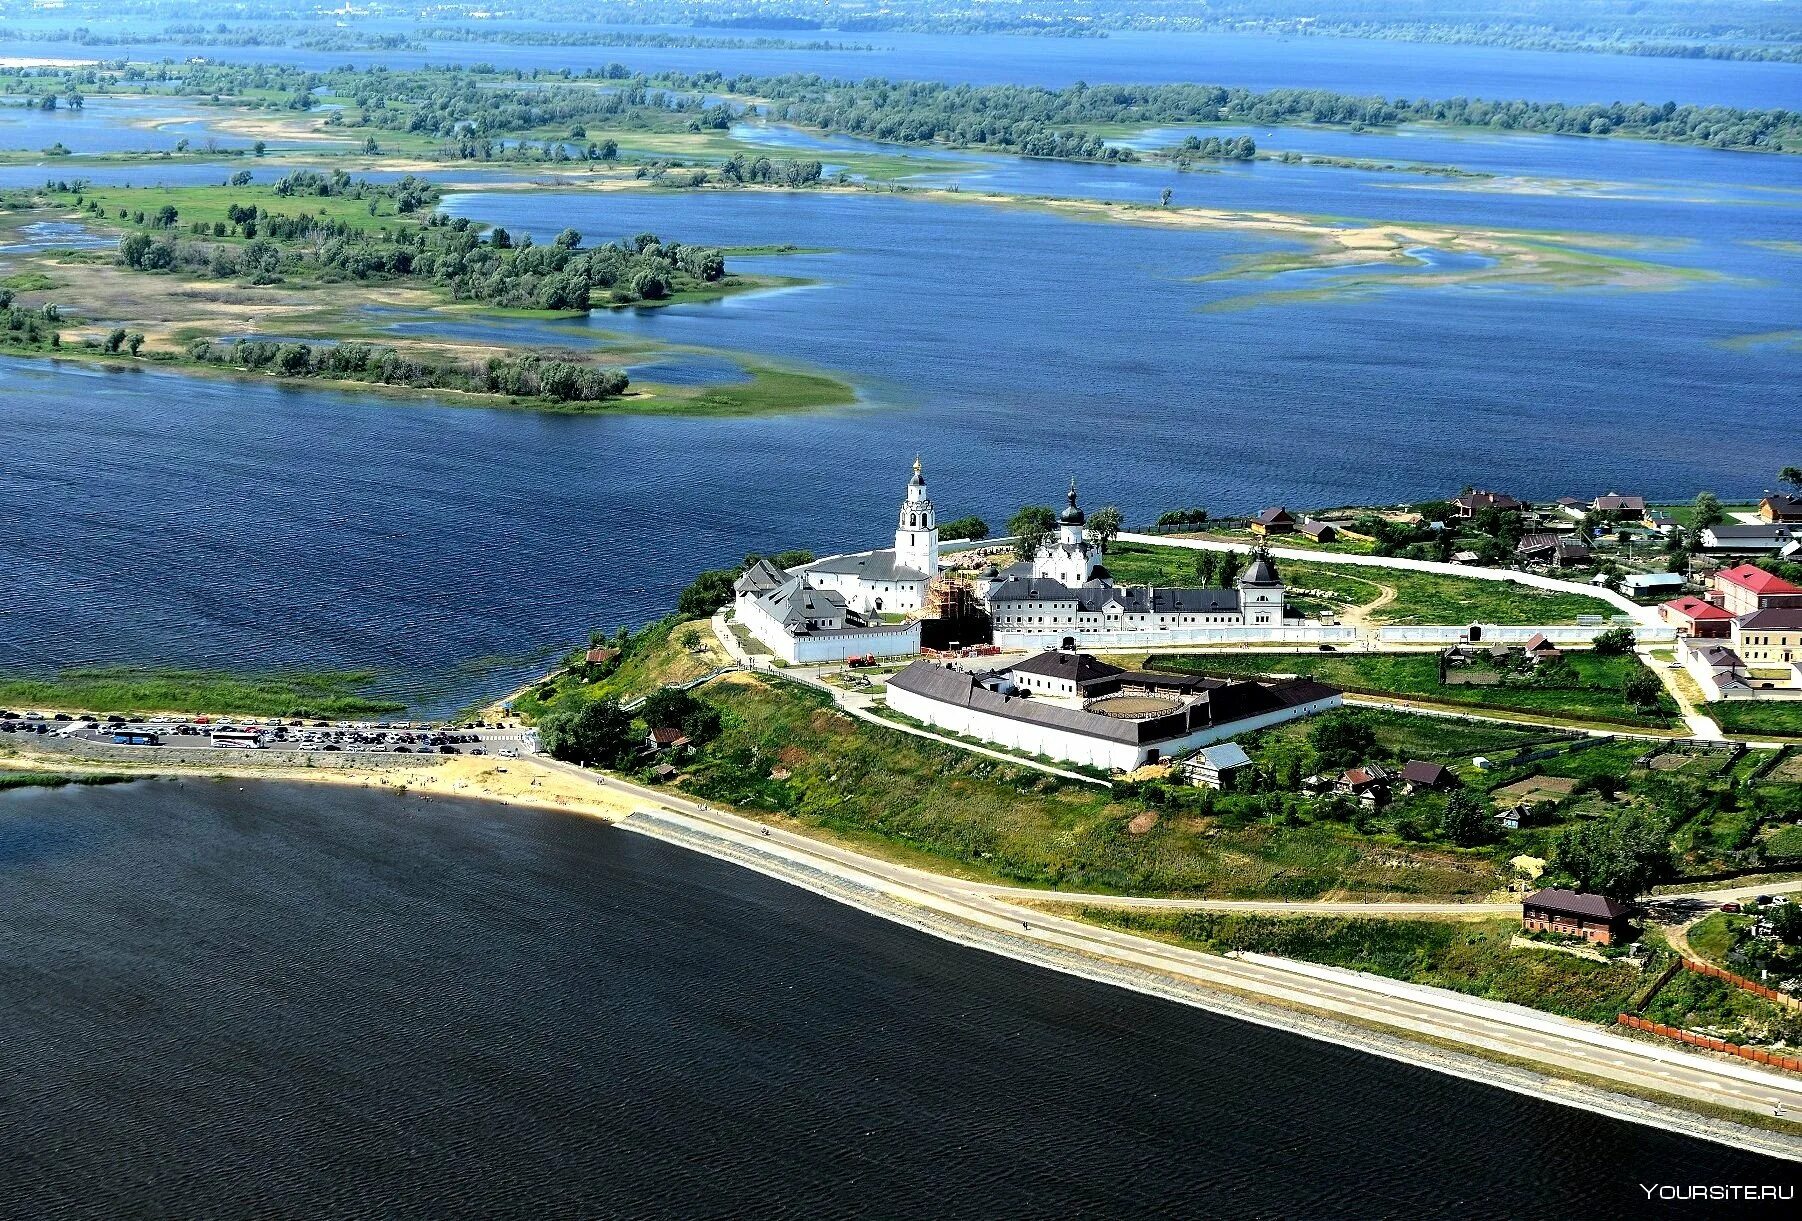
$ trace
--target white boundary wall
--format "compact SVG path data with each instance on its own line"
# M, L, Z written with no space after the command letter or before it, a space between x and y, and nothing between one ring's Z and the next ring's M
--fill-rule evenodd
M851 629L814 634L792 635L753 599L741 599L737 607L737 620L754 637L779 658L792 664L804 664L843 661L854 656L900 657L916 655L921 651L920 625L917 621L904 625L885 626L862 631Z
M1079 648L1092 649L1155 647L1161 645L1190 645L1235 643L1264 644L1293 643L1297 644L1350 643L1358 639L1356 629L1346 626L1251 627L1234 625L1226 626L1159 629L1109 632L1085 631L1074 628L1021 631L996 630L993 637L994 643L1004 649L1056 648L1067 638L1075 638Z
M1585 595L1609 603L1642 625L1660 626L1657 607L1643 606L1620 594L1603 588L1543 575L1446 563L1324 551L1311 551L1273 546L1269 550L1272 557L1335 566L1372 567L1420 571L1477 580L1505 581L1553 591ZM1198 550L1251 552L1254 548L1248 545L1124 532L1117 537L1122 541L1148 545Z
M1002 716L945 703L890 686L886 692L890 708L932 726L981 739L1003 747L1071 763L1127 772L1143 763L1147 752L1155 749L1160 757L1169 758L1241 734L1341 706L1343 700L1337 693L1317 701L1278 710L1144 746L1086 735L1070 730Z
M1479 624L1480 634L1479 646L1492 643L1521 644L1538 634L1555 644L1586 644L1615 625L1569 626L1502 626ZM1409 625L1391 625L1379 628L1378 637L1384 643L1454 644L1466 641L1469 636L1469 626ZM1659 628L1640 625L1633 629L1638 643L1667 643L1677 640L1678 634L1674 628L1667 626Z

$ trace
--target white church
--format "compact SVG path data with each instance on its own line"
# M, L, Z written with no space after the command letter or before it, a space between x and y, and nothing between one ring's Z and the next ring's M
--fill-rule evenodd
M1054 531L1038 548L1032 560L981 570L975 592L990 616L994 642L1005 648L1057 647L1062 645L1136 647L1236 639L1311 642L1344 638L1350 631L1307 621L1285 603L1284 585L1268 556L1255 556L1231 589L1117 585L1105 567L1102 546L1090 538L1073 482ZM918 457L898 512L893 548L830 557L785 573L760 560L735 583L734 612L739 623L777 656L792 663L906 656L920 652L919 616L928 608L933 581L943 578L938 522Z
M927 604L927 588L941 572L939 535L935 511L927 492L921 461L917 458L898 514L894 548L830 557L786 574L760 559L735 582L735 614L739 623L777 656L792 663L838 661L860 656L883 658L919 654L921 646L918 616ZM910 616L906 622L886 622L883 616Z
M1130 647L1238 638L1315 640L1332 631L1310 622L1285 604L1285 587L1268 555L1256 555L1232 588L1189 588L1116 584L1105 565L1101 546L1087 536L1085 519L1073 482L1054 534L1039 547L1033 559L982 573L981 597L990 614L995 643L1011 648L1103 645Z

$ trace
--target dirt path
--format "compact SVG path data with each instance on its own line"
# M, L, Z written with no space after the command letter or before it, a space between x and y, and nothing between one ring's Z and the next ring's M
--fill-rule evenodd
M1397 588L1367 578L1350 576L1346 574L1347 578L1374 586L1380 591L1372 601L1356 606L1348 606L1339 614L1342 622L1361 631L1375 631L1376 625L1371 620L1372 613L1394 602L1398 595Z

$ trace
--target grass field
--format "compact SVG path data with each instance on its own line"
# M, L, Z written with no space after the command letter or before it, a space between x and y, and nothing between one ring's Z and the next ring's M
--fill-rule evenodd
M1742 701L1721 701L1707 705L1705 712L1726 732L1746 736L1758 736L1782 739L1802 739L1802 701L1779 702L1746 700Z
M269 716L362 716L402 711L406 704L365 694L375 675L372 671L281 672L262 674L235 674L213 671L119 667L69 668L50 678L0 675L0 705L16 710L45 708L102 713L129 712L187 712Z
M1198 912L1175 913L1084 908L1080 917L1098 925L1154 936L1212 952L1253 951L1336 966L1518 1004L1589 1021L1611 1023L1643 981L1641 973L1624 966L1600 963L1550 951L1509 947L1520 922L1510 919L1468 921L1265 915Z
M1154 657L1153 668L1228 676L1271 674L1301 674L1353 692L1420 700L1485 711L1652 728L1668 728L1677 724L1676 706L1667 699L1659 712L1643 712L1626 701L1620 689L1627 675L1644 667L1633 656L1599 656L1584 651L1565 654L1575 672L1573 685L1551 688L1439 684L1436 653L1210 653Z
M1164 816L1145 834L1131 834L1126 826L1147 807L1089 785L1068 782L855 720L832 707L822 692L740 674L702 688L702 697L721 711L725 727L690 766L684 789L756 813L785 814L883 853L1023 884L1113 892L1314 898L1329 894L1477 897L1495 888L1494 863L1480 856L1380 844L1333 825L1221 827L1212 820Z
M1429 624L1462 625L1478 622L1507 626L1536 626L1574 623L1579 615L1613 615L1615 607L1594 597L1533 588L1516 582L1460 577L1388 567L1337 565L1314 561L1280 560L1276 564L1287 585L1325 594L1342 605L1358 606L1374 602L1388 590L1394 590L1393 600L1368 612L1369 621L1376 624ZM1107 551L1107 565L1117 581L1128 583L1194 584L1196 551L1116 541Z

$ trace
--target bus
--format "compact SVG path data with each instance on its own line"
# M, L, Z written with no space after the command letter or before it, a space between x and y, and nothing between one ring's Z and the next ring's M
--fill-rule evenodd
M211 735L211 744L216 747L251 748L261 748L261 735L257 731L225 728L213 731Z
M125 729L121 728L114 731L112 735L112 741L117 744L156 746L161 744L161 739L157 732L149 730Z

